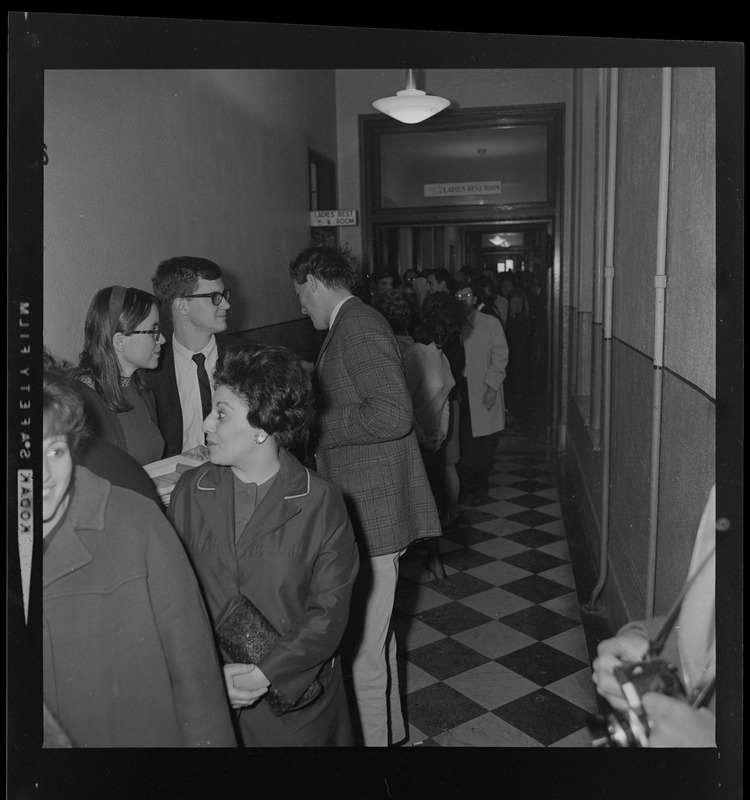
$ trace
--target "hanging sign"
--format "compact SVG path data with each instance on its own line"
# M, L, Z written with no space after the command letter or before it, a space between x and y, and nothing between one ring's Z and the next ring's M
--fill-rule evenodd
M310 212L310 226L352 226L357 225L357 216L358 212L355 210L325 210Z
M433 184L424 184L424 197L458 196L497 194L501 194L501 181L479 181L475 182L464 182Z

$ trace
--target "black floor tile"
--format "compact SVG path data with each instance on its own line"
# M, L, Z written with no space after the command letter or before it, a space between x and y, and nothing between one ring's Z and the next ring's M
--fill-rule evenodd
M449 574L446 579L429 581L424 584L427 588L449 597L454 600L461 599L493 588L492 584L462 572L458 572Z
M527 493L512 497L507 498L507 502L522 506L526 508L533 509L542 506L552 504L554 501L548 498L531 493Z
M516 469L509 471L508 474L515 475L524 478L532 478L547 477L548 473L546 471L538 469L534 467L523 467L525 468Z
M503 585L503 589L511 592L525 599L535 603L542 603L573 591L571 588L537 575L533 575L519 580L508 583Z
M547 482L536 480L527 479L506 485L508 486L508 488L530 493L548 490L554 488L554 482L551 481Z
M559 520L559 517L535 510L530 509L516 514L507 515L507 519L529 527L536 527L540 525Z
M455 530L442 533L444 538L464 546L475 544L490 539L495 538L493 534L470 527L462 527Z
M429 644L404 653L402 657L439 680L444 680L489 662L491 659L485 656L453 639L447 637Z
M569 563L563 559L554 556L537 550L530 550L504 557L502 560L508 563L526 570L535 574Z
M573 657L541 642L538 642L495 659L497 663L536 683L541 686L545 686L583 669L588 665Z
M409 723L427 735L432 737L486 713L485 709L462 694L442 683L437 683L406 695L406 704L405 715Z
M427 610L414 615L418 620L434 628L447 636L451 636L489 622L493 618L479 612L459 602L454 601Z
M527 529L506 535L504 538L532 548L542 547L553 542L561 540L563 537L552 534L546 531L542 531L532 528Z
M543 744L548 746L586 726L589 720L589 715L583 709L544 689L540 689L503 706L492 712L497 716Z
M459 513L459 520L463 525L470 526L490 520L498 519L496 516L475 508L467 508L461 510ZM497 502L496 498L489 498L489 502Z
M579 626L579 622L550 610L542 606L533 606L499 618L503 624L511 627L518 631L538 640L543 640L555 635Z
M488 563L497 560L470 548L463 547L443 553L441 557L444 564L458 570L462 571Z

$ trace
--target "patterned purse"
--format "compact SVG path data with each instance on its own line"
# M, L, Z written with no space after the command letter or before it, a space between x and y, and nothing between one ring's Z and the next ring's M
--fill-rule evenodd
M216 626L216 631L221 649L232 663L257 663L273 646L281 636L268 620L246 596L240 594L227 602L219 614ZM270 685L264 698L267 702L271 711L277 716L310 705L323 691L323 687L316 678L295 704L287 696Z

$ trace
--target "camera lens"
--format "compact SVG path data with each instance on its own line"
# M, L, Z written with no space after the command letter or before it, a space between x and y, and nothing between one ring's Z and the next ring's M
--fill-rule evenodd
M615 712L604 717L598 717L593 721L589 723L589 729L592 735L592 747L646 747L648 736L648 731L639 717L633 711L624 713Z

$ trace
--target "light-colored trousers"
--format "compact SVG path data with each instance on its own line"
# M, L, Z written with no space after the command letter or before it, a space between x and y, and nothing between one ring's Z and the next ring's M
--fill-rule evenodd
M406 735L400 700L396 656L396 642L391 622L398 571L398 565L404 551L368 559L371 572L362 571L353 589L352 614L361 615L360 638L351 666L353 686L365 747L385 747L404 739Z

